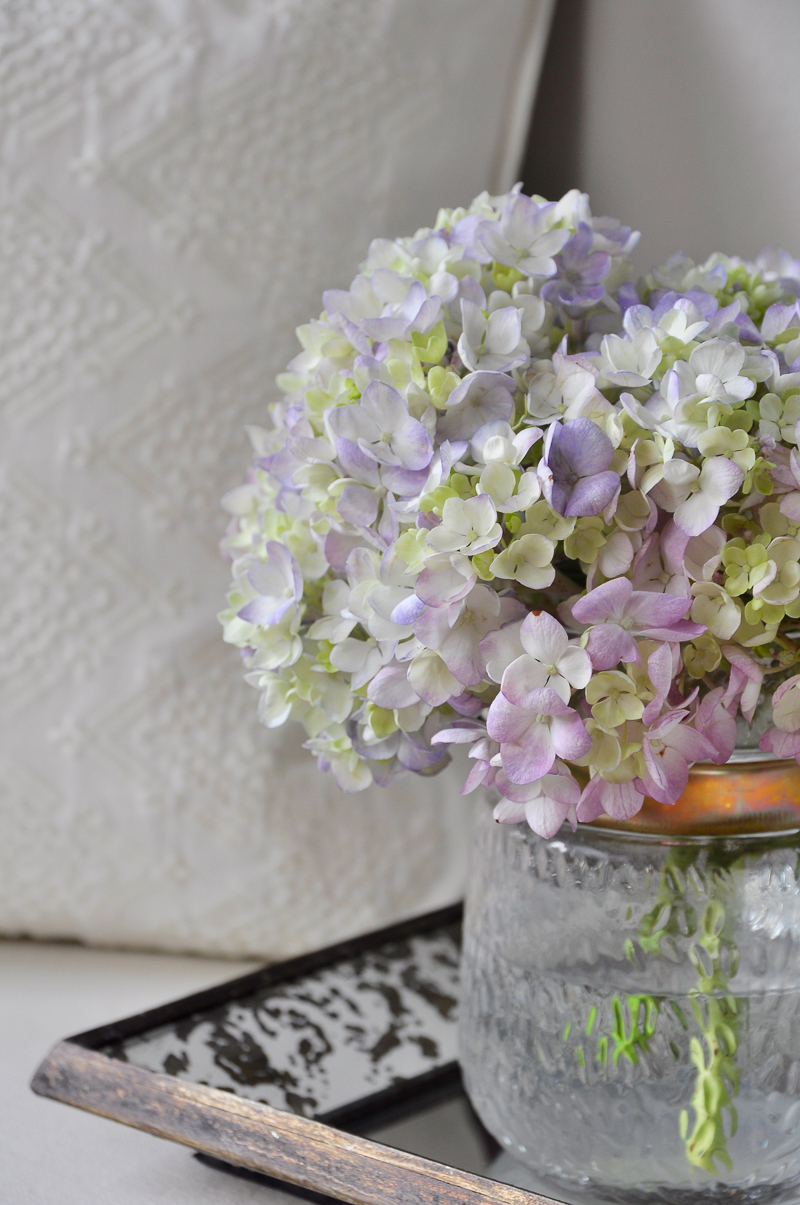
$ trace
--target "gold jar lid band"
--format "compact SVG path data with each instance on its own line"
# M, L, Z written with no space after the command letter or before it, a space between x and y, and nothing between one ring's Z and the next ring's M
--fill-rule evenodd
M617 820L604 815L593 822L591 827L658 835L710 836L800 830L800 767L794 759L782 760L761 758L757 760L738 760L719 765L698 762L690 769L688 786L674 805L665 805L648 798L637 815L629 820Z

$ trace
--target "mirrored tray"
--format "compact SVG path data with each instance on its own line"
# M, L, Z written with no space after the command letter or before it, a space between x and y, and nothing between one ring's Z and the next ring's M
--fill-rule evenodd
M520 1205L547 1200L525 1187L528 1173L500 1150L473 1113L462 1088L457 1060L457 1015L461 906L437 912L259 971L133 1017L59 1042L39 1067L32 1082L33 1091L187 1145L211 1166L250 1178L295 1185L302 1196L370 1205L498 1203Z

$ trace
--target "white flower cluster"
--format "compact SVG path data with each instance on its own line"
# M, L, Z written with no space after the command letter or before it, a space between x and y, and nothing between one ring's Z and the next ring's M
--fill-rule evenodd
M277 381L285 396L271 407L271 426L249 430L256 457L245 482L223 499L232 517L222 547L234 570L223 638L242 649L247 681L259 691L258 716L270 728L294 719L306 727L307 746L346 791L389 782L399 772L435 773L445 764L449 744L468 743L474 765L464 789L492 784L503 798L495 814L551 835L565 819L633 815L646 796L674 803L695 760L727 761L734 744L737 713L752 717L765 673L788 670L800 656L792 634L800 615L800 269L780 252L750 264L716 255L699 267L679 256L633 287L628 259L638 236L612 219L592 217L586 196L574 190L555 204L516 190L502 197L479 196L468 209L440 211L434 228L397 240L377 239L350 289L325 292L323 314L297 331L303 349ZM800 755L800 679L789 679L764 747Z

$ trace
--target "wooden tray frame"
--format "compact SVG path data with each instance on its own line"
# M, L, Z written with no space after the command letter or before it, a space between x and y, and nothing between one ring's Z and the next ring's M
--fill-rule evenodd
M231 1093L140 1068L103 1052L109 1046L187 1015L203 1011L284 980L292 979L375 948L457 922L461 916L460 904L263 969L137 1015L70 1037L57 1044L37 1069L31 1084L34 1092L182 1144L206 1156L354 1205L552 1205L551 1199L376 1142L352 1132L367 1124L377 1125L411 1104L419 1108L454 1091L459 1083L458 1064L451 1063L406 1084L393 1087L314 1120L239 1097Z

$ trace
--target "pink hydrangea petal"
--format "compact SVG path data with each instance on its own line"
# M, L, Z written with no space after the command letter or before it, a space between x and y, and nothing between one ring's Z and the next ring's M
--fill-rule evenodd
M581 788L568 768L557 762L553 769L559 772L551 772L542 779L542 790L548 794L554 799L572 806L576 806L581 796Z
M785 732L773 727L763 735L759 743L759 748L764 751L771 752L778 758L788 758L793 757L800 758L800 731L794 732Z
M672 649L668 643L662 643L649 657L647 661L647 672L651 683L656 690L656 695L645 709L642 718L645 725L650 725L659 714L671 687L673 676L673 660Z
M591 750L592 741L581 718L577 713L566 716L554 716L551 722L550 728L553 747L558 756L572 760L583 756Z
M570 812L570 804L556 799L545 792L525 805L525 817L531 830L541 837L547 839L552 838L559 831Z
M728 761L735 747L737 734L735 720L722 703L724 691L721 687L709 692L699 704L695 717L696 728L714 745L715 752L711 759L715 764L723 764Z
M640 658L636 642L628 631L612 623L600 623L590 629L586 647L595 671L601 671L614 668L620 661L631 662L638 662Z
M671 518L660 535L660 546L661 554L666 571L671 574L684 573L684 555L691 537L677 525Z
M651 627L641 626L637 631L638 635L644 637L662 641L677 642L691 639L702 634L707 630L705 625L686 620L677 620L668 627L655 626ZM673 597L691 605L691 598L682 594L678 595L669 594L662 597Z
M662 594L646 591L633 591L627 607L627 615L636 621L637 627L644 628L665 628L682 619L691 607L691 599L682 595Z
M521 739L524 735L531 723L531 715L506 699L502 694L498 694L490 706L487 718L487 733L494 741L511 743Z
M431 737L431 745L450 744L473 744L485 730L485 726L479 721L464 720L449 728L441 729Z
M650 773L652 795L657 801L667 804L674 804L686 788L688 782L689 764L679 751L670 747L665 747L655 758L645 742L645 761Z
M524 805L540 796L542 792L544 779L520 784L514 783L509 780L503 770L499 770L496 780L497 789L502 793L505 798L519 805ZM555 777L555 775L549 775L545 778Z
M461 789L460 794L465 795L469 794L480 786L492 787L496 776L496 771L485 762L477 762L471 769Z
M484 705L483 701L478 696L472 695L465 691L460 696L452 697L449 701L449 705L462 716L467 717L473 717L479 714L483 709Z
M527 712L547 716L563 716L571 714L572 710L558 693L550 687L534 688L528 695L524 696L524 701L518 705Z
M469 593L477 580L477 576L468 558L458 554L433 557L416 579L415 592L422 601L433 607L462 599Z
M640 811L644 798L637 788L634 781L624 783L604 783L601 796L606 814L617 819L630 819Z
M414 625L414 633L417 637L427 648L436 649L440 648L451 629L451 619L449 607L445 606L431 607L422 614L416 621Z
M486 661L479 644L479 633L470 622L458 624L445 638L441 647L441 654L448 668L463 686L476 686L482 681L486 668Z
M585 824L604 814L617 819L629 819L639 811L644 801L644 795L633 782L623 783L610 783L598 775L589 782L584 790L577 808L577 819Z
M481 648L487 661L487 669L493 681L499 682L508 666L522 654L523 650L519 635L520 626L515 621L502 628L487 634L481 641Z
M713 524L719 513L719 504L706 494L702 492L697 492L677 507L674 513L674 521L677 527L689 536L699 536Z
M793 522L800 522L800 491L794 491L787 494L781 499L780 506L781 513L787 518Z
M690 763L706 760L714 755L715 750L710 740L700 732L686 724L682 723L671 730L665 737L665 743L671 748L676 750Z
M529 783L539 779L549 772L553 765L556 756L548 726L542 723L532 723L524 735L524 744L501 744L501 753L503 769L509 780L515 783Z
M600 585L574 603L572 607L574 618L581 624L597 624L612 618L620 618L625 614L633 592L633 586L627 578L618 577Z
M731 672L728 685L722 700L724 706L729 709L733 703L733 713L735 716L737 704L745 720L751 723L760 696L764 673L763 669L744 649L732 644L723 644L720 649L731 665ZM773 694L773 707L793 682L800 680L799 675L780 685Z
M604 808L602 796L602 788L605 781L598 776L590 780L583 792L576 809L577 819L583 823L589 823L604 814Z
M699 536L690 538L686 546L683 557L683 565L678 567L675 572L685 573L696 580L708 579L719 563L722 550L727 542L727 536L720 528L713 525Z
M558 670L570 683L575 689L583 689L588 683L592 674L592 662L586 650L576 646L572 646L567 648L558 660Z

